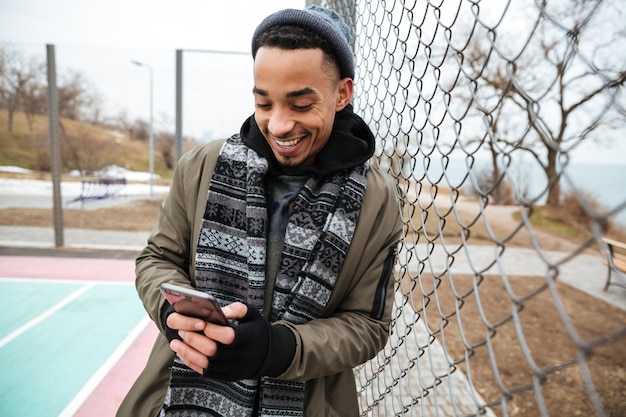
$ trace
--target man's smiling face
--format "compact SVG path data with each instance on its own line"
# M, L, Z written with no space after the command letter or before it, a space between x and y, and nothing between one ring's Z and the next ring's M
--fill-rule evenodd
M277 160L287 173L297 168L310 165L314 162L315 156L326 144L331 134L336 112L348 105L352 97L353 81L349 78L339 79L338 72L324 61L324 55L321 49L301 49L287 50L274 47L261 47L257 52L254 64L254 79L255 119L261 131L271 148Z

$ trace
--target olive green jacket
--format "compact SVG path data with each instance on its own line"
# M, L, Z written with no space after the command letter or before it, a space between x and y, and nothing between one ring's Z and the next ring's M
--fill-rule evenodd
M322 318L300 325L282 322L294 332L297 342L296 353L290 366L278 379L306 382L305 412L306 416L358 416L359 410L352 368L374 357L384 346L387 340L393 300L393 279L390 279L401 230L401 221L398 201L390 178L374 167L369 170L366 193L352 243ZM166 282L195 287L194 259L211 176L223 141L214 141L186 153L178 163L168 197L161 208L157 222L148 240L148 244L137 259L136 272L136 284L139 295L149 315L161 331L156 341L145 368L131 389L118 411L117 417L156 416L161 408L168 385L173 354L165 337L159 315L165 301L159 291L160 284Z

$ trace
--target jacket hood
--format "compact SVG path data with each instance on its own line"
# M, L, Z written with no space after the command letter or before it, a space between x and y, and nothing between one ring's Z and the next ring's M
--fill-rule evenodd
M344 169L349 169L362 164L371 158L375 149L375 139L367 124L357 115L353 112L351 104L336 114L331 135L327 143L316 156L313 165L302 168L300 175L314 175L322 177ZM271 171L280 172L280 167L272 152L271 148L262 134L252 114L241 127L240 134L244 143L269 161Z

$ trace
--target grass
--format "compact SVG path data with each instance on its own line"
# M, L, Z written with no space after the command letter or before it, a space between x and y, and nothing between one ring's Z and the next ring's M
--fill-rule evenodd
M105 128L67 119L61 119L62 134L59 141L74 144L73 152L70 158L65 147L63 157L64 171L69 171L76 168L74 160L79 157L82 165L97 170L113 164L117 165L132 171L147 172L149 164L149 150L148 143L120 136ZM29 128L26 117L23 112L15 112L13 120L13 132L8 132L8 112L0 109L0 166L14 166L37 171L48 171L50 166L50 141L48 116L42 115L35 116L32 131ZM168 169L156 146L155 149L155 173L164 178L171 178L172 171Z
M568 250L567 246L584 244L599 233L606 237L621 241L626 241L626 227L606 216L609 210L601 205L593 195L580 191L576 194L570 192L563 194L560 205L556 207L544 206L535 206L531 210L519 205L501 205L489 204L482 207L475 198L461 195L458 190L437 186L423 185L402 184L407 193L403 207L403 217L407 233L413 232L415 243L427 241L432 243L459 244L464 240L472 244L498 244L522 247L528 247L537 242L546 250ZM529 214L530 225L528 227L523 218L524 213ZM417 198L407 190L420 191L421 197ZM561 244L555 245L555 239L560 240Z
M604 236L620 241L626 241L626 228L610 220L604 220L601 215L599 219L594 218L577 198L572 193L567 193L563 195L561 204L557 207L542 206L534 207L530 217L530 221L532 226L547 233L567 239L573 239L577 241L581 241L593 237L593 227L596 226L604 233ZM602 213L608 211L589 195L585 195L586 204L596 213ZM521 221L522 217L519 212L514 215L515 220Z
M530 216L530 220L532 225L548 233L555 234L561 236L574 238L578 239L588 237L592 234L587 230L581 229L580 227L572 225L561 219L555 218L551 215L552 209L545 207L535 207ZM514 219L521 221L523 216L519 213L515 213Z

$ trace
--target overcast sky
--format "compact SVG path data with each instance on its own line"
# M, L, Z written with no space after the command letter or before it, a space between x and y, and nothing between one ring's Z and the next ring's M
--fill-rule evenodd
M248 51L250 39L256 26L266 15L283 8L304 8L305 0L111 0L105 1L68 0L0 0L0 38L19 43L50 43L71 46L125 47L132 48L177 49L191 48L198 49L219 49Z

